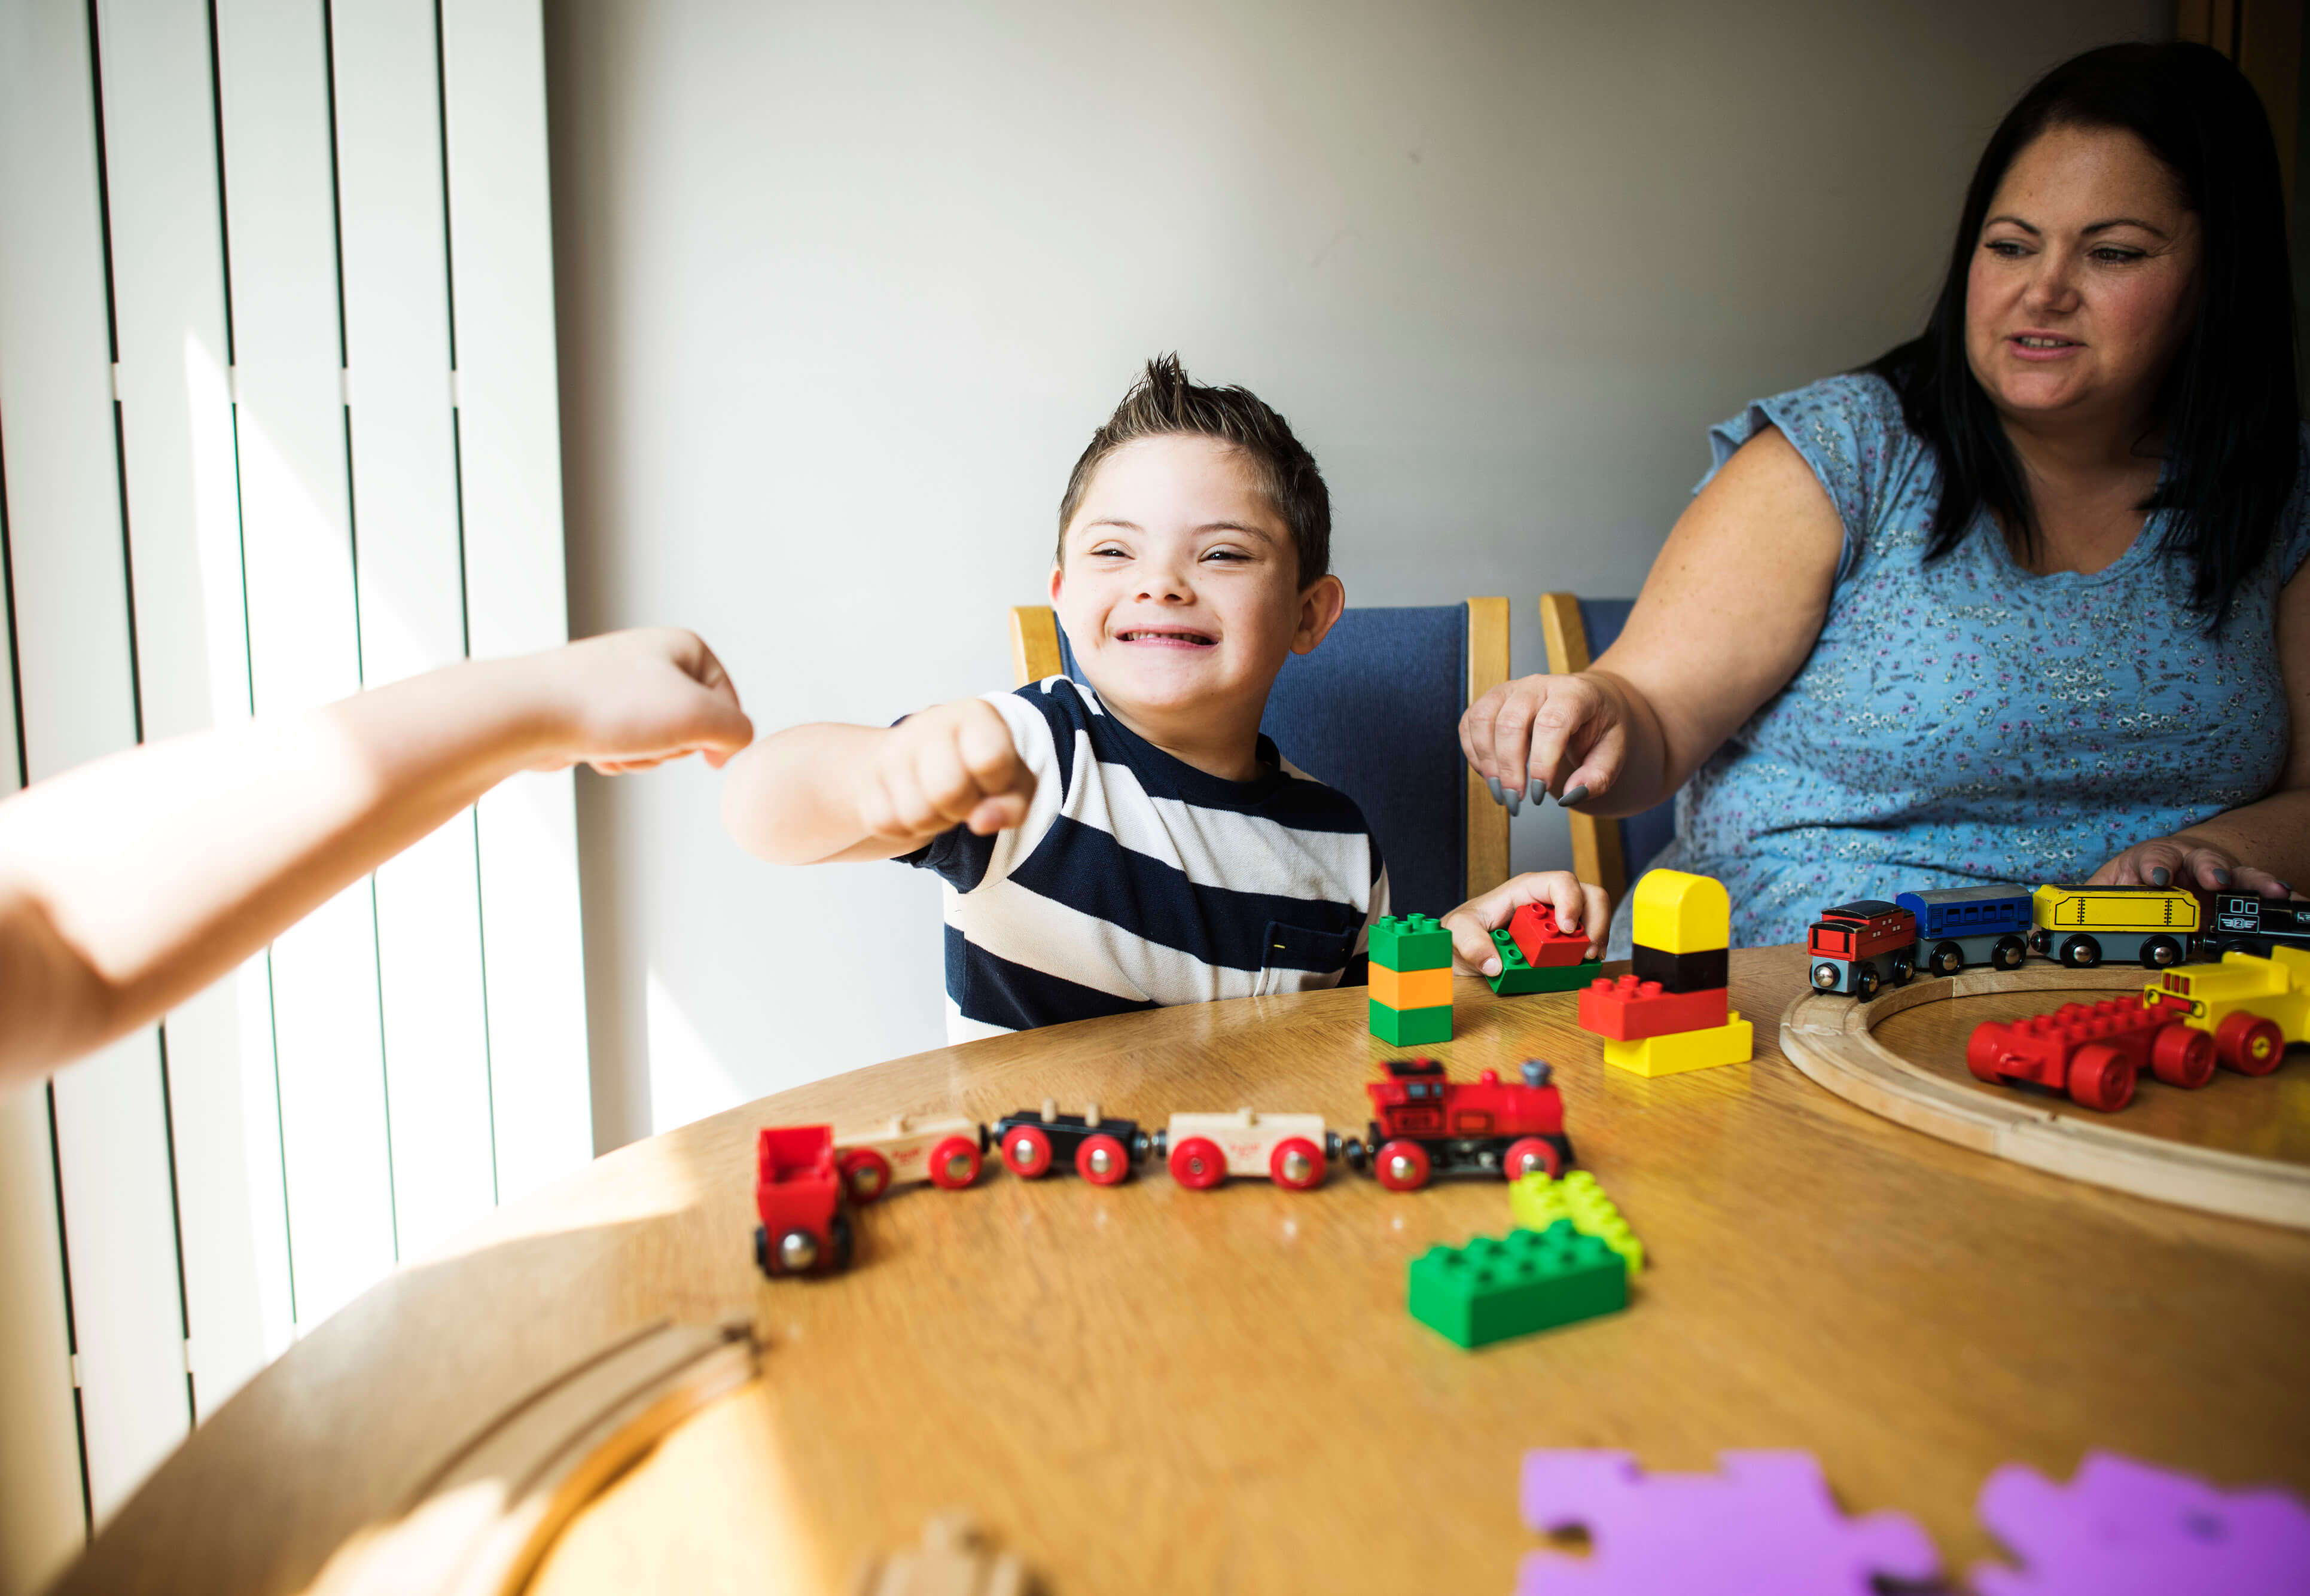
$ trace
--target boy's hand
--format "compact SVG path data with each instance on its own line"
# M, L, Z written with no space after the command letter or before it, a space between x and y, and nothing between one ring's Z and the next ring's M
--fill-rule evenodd
M890 729L864 773L856 801L858 822L864 837L913 846L960 824L980 837L1022 824L1036 790L1036 777L1017 750L1009 724L991 702L971 698L924 710Z
M752 727L722 665L708 646L693 633L677 628L635 629L605 634L502 664L527 679L551 731L534 768L559 769L584 761L606 775L640 770L697 752L716 769L752 740Z
M1609 928L1611 903L1602 888L1582 882L1567 871L1520 874L1481 897L1462 905L1441 918L1453 933L1455 966L1489 977L1498 975L1502 965L1489 932L1506 925L1519 907L1526 904L1545 904L1554 907L1559 929L1569 932L1586 927L1591 933L1590 956L1601 957Z

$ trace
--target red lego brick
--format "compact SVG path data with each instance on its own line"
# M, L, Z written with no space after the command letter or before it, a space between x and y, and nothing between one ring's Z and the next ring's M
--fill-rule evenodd
M1552 905L1525 904L1515 910L1507 929L1528 966L1536 968L1573 966L1587 958L1592 938L1586 928L1568 933L1559 929Z
M1668 992L1656 981L1640 981L1630 974L1613 980L1599 977L1580 993L1578 1019L1582 1028L1612 1040L1629 1041L1720 1027L1728 1023L1728 992L1722 987L1686 993Z
M2167 1008L2127 998L2063 1005L2054 1012L2010 1022L1986 1021L1976 1027L1968 1042L1967 1061L1975 1078L1993 1084L2028 1081L2066 1095L2087 1107L2113 1113L2130 1103L2138 1076L2146 1070L2168 1084L2192 1090L2210 1080L2216 1060L2209 1034L2191 1027Z

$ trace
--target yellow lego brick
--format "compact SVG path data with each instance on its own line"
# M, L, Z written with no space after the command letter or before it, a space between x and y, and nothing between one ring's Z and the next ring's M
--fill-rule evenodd
M1633 942L1672 955L1712 951L1729 947L1729 894L1723 884L1713 878L1672 870L1654 870L1645 874L1633 894Z
M1725 1025L1700 1030L1680 1032L1628 1042L1605 1040L1602 1053L1607 1063L1641 1076L1655 1078L1747 1061L1753 1056L1752 1024L1733 1011Z
M1373 964L1369 970L1369 997L1389 1007L1400 1011L1446 1006L1453 1002L1452 970L1448 967L1401 971Z
M1511 1215L1518 1227L1541 1232L1558 1220L1570 1221L1579 1232L1597 1237L1625 1261L1631 1277L1641 1271L1645 1249L1616 1207L1588 1171L1571 1171L1560 1181L1551 1181L1544 1172L1535 1171L1510 1183Z

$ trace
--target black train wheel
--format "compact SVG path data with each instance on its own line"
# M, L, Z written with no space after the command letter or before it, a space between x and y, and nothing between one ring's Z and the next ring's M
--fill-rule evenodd
M852 1262L855 1249L855 1236L851 1219L847 1213L838 1212L831 1221L829 1229L829 1255L824 1272L833 1273L846 1271Z
M770 1263L768 1235L764 1227L757 1226L754 1231L754 1254L758 1269L767 1278L772 1274Z

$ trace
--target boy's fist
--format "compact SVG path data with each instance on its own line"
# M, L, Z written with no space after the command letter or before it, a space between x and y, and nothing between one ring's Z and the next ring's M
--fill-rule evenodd
M1601 887L1582 882L1567 871L1518 874L1491 891L1458 906L1442 917L1442 924L1452 932L1456 966L1489 977L1498 975L1501 962L1489 933L1507 924L1516 909L1529 903L1552 907L1559 929L1568 933L1585 929L1590 933L1590 956L1600 957L1608 934L1611 916L1610 899Z
M1008 723L988 700L971 698L931 707L891 728L883 745L868 765L858 797L858 820L865 837L914 845L961 824L980 837L1022 824L1036 790L1036 777L1018 752Z

